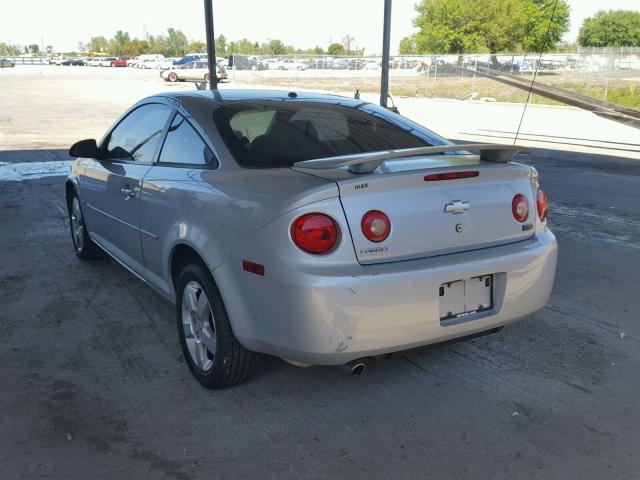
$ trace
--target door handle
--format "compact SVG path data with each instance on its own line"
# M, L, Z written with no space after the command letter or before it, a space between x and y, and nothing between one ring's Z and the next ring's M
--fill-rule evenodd
M122 188L121 187L121 191L125 196L125 200L129 200L127 199L129 198L135 197L136 194L134 189L132 189L127 186Z

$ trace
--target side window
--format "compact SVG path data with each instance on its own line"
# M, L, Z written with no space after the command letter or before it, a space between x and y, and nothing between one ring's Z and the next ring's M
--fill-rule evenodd
M109 135L106 147L105 158L110 159L120 159L145 163L152 163L155 152L159 144L164 127L172 111L170 107L160 104L148 104L135 109L116 126Z
M198 165L216 164L213 154L195 130L185 119L182 115L177 114L174 119L166 137L159 160L160 163L168 163Z

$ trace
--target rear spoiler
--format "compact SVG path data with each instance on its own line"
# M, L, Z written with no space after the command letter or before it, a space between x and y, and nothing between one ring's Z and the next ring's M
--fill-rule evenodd
M332 169L347 166L351 173L371 173L386 160L405 157L435 155L447 152L457 152L480 151L480 161L486 161L500 163L508 163L516 153L524 153L529 154L533 149L513 145L491 144L457 144L403 149L399 149L339 156L317 159L307 160L294 163L293 167L308 169L319 170Z

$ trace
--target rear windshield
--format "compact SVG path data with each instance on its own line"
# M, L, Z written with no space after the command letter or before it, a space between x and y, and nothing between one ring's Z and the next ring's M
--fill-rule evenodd
M345 155L394 149L430 146L429 138L410 121L405 124L381 109L369 113L359 108L329 103L294 101L267 101L241 101L224 105L215 110L214 121L227 146L241 166L251 168L288 167L299 161Z

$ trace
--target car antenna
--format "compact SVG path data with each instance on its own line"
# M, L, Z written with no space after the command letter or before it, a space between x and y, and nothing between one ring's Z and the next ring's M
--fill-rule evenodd
M533 74L530 86L528 92L527 97L520 120L517 129L514 139L514 146L517 142L518 136L520 131L529 102L532 94L532 90L540 67L542 56L544 51L544 47L547 45L547 41L552 28L556 8L558 4L558 0L555 0L554 4L553 9L549 18L549 23L540 52L537 64Z

